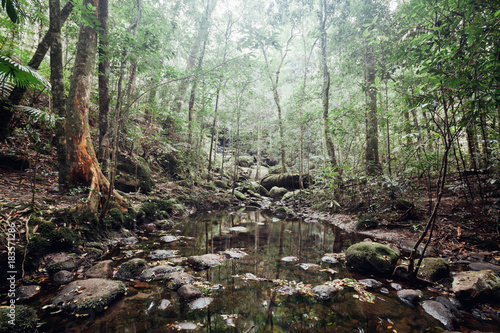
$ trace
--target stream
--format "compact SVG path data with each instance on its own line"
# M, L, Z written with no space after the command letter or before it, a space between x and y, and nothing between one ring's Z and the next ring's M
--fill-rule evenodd
M349 246L362 240L359 235L346 232L328 223L312 219L280 219L263 211L242 211L235 212L210 212L187 218L176 225L175 230L138 234L138 243L117 247L103 259L112 259L117 265L133 258L145 258L151 266L168 263L181 266L197 278L196 285L206 296L191 304L181 302L176 292L171 290L161 281L150 282L126 281L127 294L113 303L102 314L92 314L88 317L74 317L43 306L50 303L59 287L50 283L30 305L37 307L42 324L38 332L77 332L81 333L114 332L169 332L182 330L197 332L431 332L442 332L441 324L418 307L414 309L400 301L390 280L378 279L384 286L369 291L374 302L364 299L365 294L348 285L352 278L358 280L371 277L353 275L347 271L340 254ZM238 259L227 260L220 266L197 272L188 267L184 259L190 256L227 251L247 254ZM325 301L311 295L310 288L328 281L335 281L344 288L334 299ZM468 318L466 324L468 328L500 332L498 329ZM171 258L160 260L150 257L157 250L171 250ZM166 235L176 236L170 238L171 242L165 242L160 238ZM425 300L434 295L429 291L423 290Z

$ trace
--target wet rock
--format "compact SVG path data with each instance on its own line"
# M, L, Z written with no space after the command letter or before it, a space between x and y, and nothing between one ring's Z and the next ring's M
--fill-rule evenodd
M282 199L282 197L289 191L285 188L275 186L270 189L269 194L273 199Z
M148 256L153 259L160 260L168 259L177 255L177 251L173 250L153 250Z
M206 255L196 256L192 256L187 259L188 265L194 269L197 270L204 270L221 265L224 261L224 257L220 255L214 254L204 254Z
M113 274L113 261L111 260L105 260L97 263L91 267L85 272L85 276L89 278L111 278Z
M295 288L285 285L283 286L281 286L275 289L278 292L285 295L292 295L298 292Z
M297 189L299 186L299 174L271 174L261 179L261 185L265 187L265 188L269 190L276 186L281 187L292 189ZM307 174L302 176L304 186L307 187L311 181L311 177Z
M73 279L73 273L65 270L61 270L52 276L52 280L57 283L62 284L66 284L72 281Z
M72 260L67 260L69 261L59 262L53 262L49 264L46 268L47 271L51 276L58 272L62 270L70 271L75 269L76 265L74 261Z
M449 263L445 260L441 258L424 258L420 267L418 271L418 277L430 281L435 282L440 280L444 278L448 278L450 275Z
M436 301L442 304L450 311L453 316L454 320L458 322L462 322L464 320L464 316L462 314L458 309L454 302L459 302L455 299L452 301L446 297L442 296L437 296Z
M147 263L144 259L135 258L126 262L119 266L116 276L119 279L124 280L131 279L135 279L139 277L141 273L149 267Z
M402 289L402 290L397 291L397 295L400 299L401 300L408 305L413 308L417 305L422 295L422 292L417 290L406 289Z
M159 310L164 310L168 308L171 304L171 301L164 299L163 299L158 307Z
M326 255L324 256L320 259L324 262L332 264L337 264L338 262L338 260L336 258L329 256Z
M20 302L26 301L29 300L34 297L41 291L41 287L37 285L27 285L25 286L21 286L16 289L16 296L17 296L16 300Z
M157 266L150 268L146 269L140 274L139 279L142 281L147 281L158 280L162 279L168 274L181 270L181 268L168 265L159 265L161 266Z
M296 265L298 266L302 269L306 271L315 271L319 270L320 265L309 263L303 263Z
M496 300L500 299L500 277L491 270L484 270L480 271L467 271L459 273L453 277L452 289L458 299L468 301L477 301L483 299Z
M213 299L214 298L208 297L201 297L203 298L199 298L189 303L188 306L191 310L203 309L207 307L212 303Z
M392 282L391 284L390 282L390 285L394 290L399 291L403 289L401 285L397 283Z
M374 279L365 279L358 281L366 287L364 288L370 289L374 289L382 287L382 283Z
M380 289L381 293L385 294L389 294L390 292L387 288L383 287Z
M178 237L170 235L165 235L167 236L164 236L160 238L163 242L170 243L178 240Z
M397 253L388 247L382 244L373 242L363 242L352 245L346 250L346 266L358 272L363 273L385 276L389 275L393 272L399 257Z
M285 256L287 257L283 257L281 260L285 262L293 262L298 261L298 258L294 256Z
M275 209L274 213L278 216L283 218L284 217L294 217L295 215L295 213L289 208L284 206L280 206Z
M230 249L232 250L227 250L221 253L224 255L229 259L240 259L249 254L237 249Z
M422 306L425 312L442 323L445 327L445 328L449 330L453 330L455 325L454 323L455 321L452 314L444 305L439 302L431 300L427 300L423 302Z
M51 264L52 263L57 263L69 261L74 259L66 252L59 252L55 253L51 253L47 254L41 259L41 263L47 265Z
M474 262L469 264L469 269L475 271L488 270L488 269L493 271L498 275L500 275L500 266L494 264L482 262Z
M37 316L36 311L32 308L27 306L21 305L15 305L14 309L9 308L11 307L6 307L0 310L0 333L32 333L37 331ZM14 311L12 314L11 310Z
M58 295L54 298L52 303L56 306L65 311L75 313L79 313L93 311L99 312L103 311L105 307L113 302L117 298L125 293L126 289L125 285L120 281L109 280L105 279L91 278L92 279L82 280L72 282L60 291Z
M329 300L333 298L339 291L338 289L332 286L326 285L321 285L317 286L312 289L312 293L318 298L322 300Z
M190 284L186 284L181 287L177 290L177 293L179 297L182 301L189 301L202 297L203 293L197 288Z
M241 226L237 226L235 227L229 228L230 231L241 232L245 232L249 230L245 227Z
M133 237L124 238L122 241L123 244L128 245L132 245L138 242L138 239L137 238L132 236Z
M184 285L193 283L195 279L192 275L184 272L175 272L173 273L167 274L165 277L165 283L169 289L176 291L177 290Z

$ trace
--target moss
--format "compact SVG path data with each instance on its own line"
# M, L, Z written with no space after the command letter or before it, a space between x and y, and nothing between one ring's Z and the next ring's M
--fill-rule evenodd
M59 251L57 252L66 251L70 251L76 248L81 243L81 238L75 231L63 226L56 227L54 223L41 220L39 220L37 224L38 225L37 234L31 238L28 247L29 252L34 255L40 256L50 252Z
M379 275L389 275L393 272L399 257L399 255L392 249L382 244L373 242L363 242L352 245L346 250L346 265L356 271L363 273Z
M427 280L434 282L444 278L448 278L450 274L449 265L447 261L441 258L424 258L418 272L418 276Z
M153 199L148 202L144 202L141 207L137 215L137 220L142 223L151 222L158 219L162 219L169 218L175 208L175 204L178 202L174 199L165 200Z
M120 155L118 158L118 169L120 176L116 182L117 189L127 192L136 191L136 188L140 188L142 193L147 194L154 188L154 182L151 175L151 172L148 165L144 159L140 157L135 157L133 160L130 156Z
M148 264L147 263L144 259L135 258L130 260L126 262L121 265L120 266L117 273L117 277L124 280L127 279L132 279L138 277L145 269L149 268Z
M71 261L66 261L64 262L57 262L49 264L46 268L47 271L51 276L58 272L62 270L65 270L70 271L76 268L75 262Z
M358 220L356 224L356 230L365 230L377 228L379 224L378 223L376 218L373 214L367 213L368 214L363 214L359 215Z
M26 306L15 306L14 309L10 308L5 308L1 310L0 315L0 333L31 333L36 331L37 320L37 316L36 312L33 308ZM10 317L9 314L13 314Z
M214 180L214 184L217 188L224 189L228 189L229 187L227 183L227 182L220 180Z

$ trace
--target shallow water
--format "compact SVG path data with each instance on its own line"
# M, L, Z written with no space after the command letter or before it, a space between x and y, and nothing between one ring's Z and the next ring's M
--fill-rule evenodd
M186 271L199 278L200 287L208 297L193 304L184 304L179 301L177 293L170 290L161 282L127 282L128 291L126 296L114 303L101 314L93 314L89 317L75 318L62 313L50 314L54 309L40 310L39 314L45 324L40 327L39 332L79 332L83 333L106 332L168 332L180 330L200 332L436 332L442 332L440 323L424 313L420 307L413 309L399 301L389 281L379 279L391 293L385 294L378 289L372 292L375 298L374 304L360 301L360 294L346 286L334 300L323 301L304 293L287 294L290 288L281 286L277 279L287 281L280 283L295 286L300 282L299 287L306 289L330 280L352 277L345 268L342 260L335 264L322 261L322 257L328 253L340 253L352 244L362 240L355 234L348 234L332 225L323 222L307 223L300 219L292 220L279 220L263 212L248 211L229 214L220 212L205 214L183 221L174 232L167 234L178 237L176 241L167 242L160 240L165 234L145 234L146 240L122 248L109 255L117 264L132 257L143 257L151 263L158 261L148 256L154 250L177 250L177 257L169 260L184 266L183 257L238 249L248 254L239 259L226 261L223 265L201 272L194 272L186 267ZM37 300L38 308L51 302L55 289L50 293L46 293ZM495 331L481 323L479 329ZM244 275L256 279L243 279Z

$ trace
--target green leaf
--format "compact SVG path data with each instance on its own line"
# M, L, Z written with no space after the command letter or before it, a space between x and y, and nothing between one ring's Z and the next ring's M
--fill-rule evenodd
M374 84L377 86L378 84L379 86L380 81L380 77L376 77L375 80Z
M499 10L495 12L494 17L496 17L500 15L500 10Z

